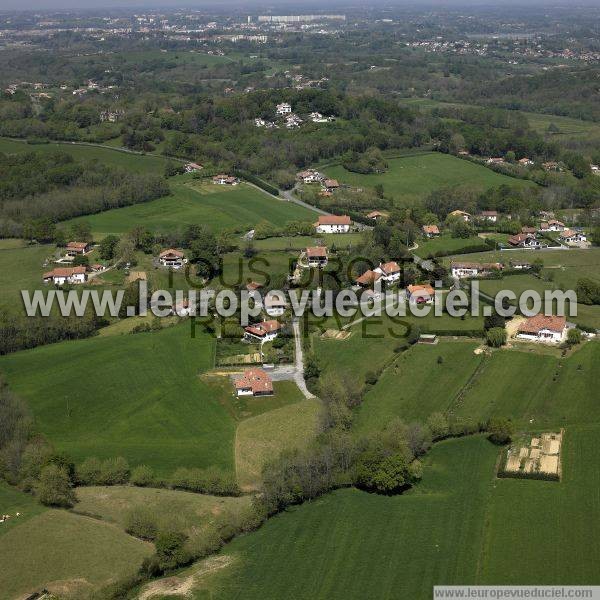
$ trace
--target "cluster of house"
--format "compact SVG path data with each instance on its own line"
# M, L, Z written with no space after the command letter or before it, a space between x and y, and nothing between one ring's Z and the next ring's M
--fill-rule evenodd
M302 118L292 111L292 107L290 103L284 102L276 105L275 116L283 119L286 128L291 129L299 127L304 122ZM334 117L329 116L325 116L318 112L313 112L308 115L308 119L314 123L326 123L334 120ZM262 118L255 118L254 123L256 127L273 128L278 128L278 124L274 121L269 121Z
M88 277L88 267L82 265L71 267L56 267L50 271L46 272L42 276L44 283L52 283L59 286L67 284L78 284L85 283ZM89 253L92 249L92 245L87 242L79 242L71 241L66 246L66 258L71 260L78 256L83 256ZM90 265L89 270L95 272L103 270L103 265Z
M241 181L237 177L226 174L219 174L212 177L213 184L220 185L237 185Z
M333 192L340 188L340 184L336 179L328 178L319 172L313 169L303 171L296 173L296 179L303 184L312 184L317 183L321 185L321 195L329 196L333 194Z

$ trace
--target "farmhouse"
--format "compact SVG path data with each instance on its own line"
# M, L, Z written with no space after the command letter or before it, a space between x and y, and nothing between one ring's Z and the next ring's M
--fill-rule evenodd
M501 157L491 157L486 160L487 165L493 165L504 164L505 160Z
M175 269L180 269L187 261L184 256L184 253L178 250L174 249L168 249L162 251L159 256L159 261L161 265L167 267Z
M534 227L523 226L521 229L521 233L525 234L529 234L534 235L537 233L537 229Z
M484 276L496 271L501 271L504 267L502 263L481 263L459 262L451 262L451 268L452 276L456 278L460 278Z
M431 238L436 237L440 235L440 232L438 226L434 224L435 225L423 225L422 229L423 233L426 237Z
M532 341L556 343L562 342L565 338L566 326L566 318L558 316L548 316L541 314L529 318L519 325L517 333L518 338Z
M302 122L303 122L301 118L297 115L292 113L292 114L287 115L285 118L285 126L290 129L292 128L299 127Z
M84 242L68 242L66 248L66 252L68 256L84 255L88 253L91 249L91 244Z
M387 283L393 283L399 280L401 276L401 268L395 261L391 261L386 263L380 263L379 267L374 270L375 273L379 273L381 275L381 279Z
M224 174L221 174L213 176L212 180L214 184L221 185L236 185L239 183L239 179L236 177Z
M407 293L409 301L418 304L429 304L433 303L434 297L434 288L429 285L409 285L407 288Z
M480 219L492 222L494 222L494 223L498 220L499 216L496 210L489 210L487 211L482 211L479 216Z
M185 172L188 173L196 172L202 169L203 169L202 165L192 162L190 162L185 165Z
M338 189L340 186L339 182L335 179L325 179L323 183L323 188L327 191L332 192Z
M306 263L308 267L313 268L323 268L328 264L328 260L327 247L318 246L316 247L307 247L304 253L306 258Z
M335 215L321 215L318 220L314 225L316 228L317 233L348 233L350 229L351 223L350 217L345 215L341 216Z
M567 229L561 233L559 237L562 242L568 244L579 244L583 243L587 241L587 236L582 233Z
M268 320L254 325L248 326L244 328L245 333L243 338L247 341L254 343L258 342L261 343L271 341L276 338L281 327L280 323L276 320Z
M516 247L531 248L540 248L543 244L538 240L536 239L535 234L525 233L515 235L508 237L508 243L512 246Z
M274 317L283 315L285 311L287 304L286 300L284 295L271 292L264 298L263 304L266 313L270 316Z
M273 395L273 384L271 378L264 370L257 368L245 370L241 377L234 382L237 396L253 395L254 397L261 396Z
M290 104L285 102L283 103L277 104L276 109L276 114L279 115L287 115L291 113L292 112L292 108Z
M566 228L565 224L557 220L552 219L547 223L549 232L550 231L564 231Z
M85 266L77 266L75 267L62 267L56 268L49 272L43 274L43 279L44 283L52 283L61 286L65 284L79 284L84 283L87 279L87 275Z
M304 184L317 183L321 182L325 179L323 175L319 172L310 168L309 170L302 171L297 173L296 178Z
M448 216L451 217L460 218L464 220L465 222L469 222L472 218L472 216L470 213L460 210L455 210L451 212L450 212Z

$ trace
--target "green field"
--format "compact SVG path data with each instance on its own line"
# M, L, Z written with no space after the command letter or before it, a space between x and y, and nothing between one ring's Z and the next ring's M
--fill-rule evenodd
M398 200L418 201L423 199L432 192L441 188L467 184L482 190L504 184L522 187L536 185L531 182L513 178L497 173L483 166L445 154L432 153L423 155L409 156L401 158L388 159L389 168L385 174L362 175L348 171L340 165L324 169L329 177L338 179L339 183L362 187L373 187L378 184L383 184L386 195Z
M172 180L173 195L146 203L106 211L98 214L81 217L65 222L67 226L76 221L86 221L91 224L94 237L98 239L110 234L122 234L141 224L155 233L182 230L189 224L202 224L217 232L225 230L247 232L261 222L267 222L276 227L282 227L290 221L315 221L315 213L298 205L275 198L247 184L241 184L233 188L224 188L210 183L194 186L194 182L185 177Z
M226 470L233 471L233 442L235 423L223 404L222 389L203 382L198 375L212 367L215 340L197 328L195 340L190 337L189 322L154 333L94 338L50 345L5 356L0 359L0 369L14 390L28 401L40 429L58 449L67 452L77 463L88 456L109 457L123 455L133 464L148 464L162 474L168 474L178 466L201 467L216 465Z
M232 566L199 584L196 599L211 597L217 600L233 598L356 599L431 599L431 586L435 583L456 584L476 581L485 519L486 499L492 488L493 469L498 450L480 436L469 439L445 442L437 446L427 458L424 480L414 491L404 495L388 497L369 494L352 489L338 491L274 517L256 533L236 539L224 552L234 560Z
M350 233L346 234L324 234L317 236L296 236L292 237L288 236L278 237L256 240L254 243L257 250L275 250L284 251L293 250L298 251L303 250L307 247L323 244L330 248L333 245L340 249L344 249L359 245L363 236L361 233Z
M567 429L564 444L564 475L561 483L494 478L498 450L480 436L438 443L425 460L423 483L401 497L385 497L344 489L273 518L260 531L236 540L224 550L233 562L219 574L203 578L197 585L195 598L229 599L234 598L368 598L429 600L434 584L598 584L597 558L600 554L600 523L589 516L599 511L598 470L592 467L600 457L597 426Z
M452 237L448 232L436 238L419 240L418 247L415 252L419 257L424 258L434 255L439 252L454 252L466 249L466 248L482 246L485 242L483 239L476 236L465 239Z
M483 420L493 416L503 416L512 418L520 428L527 427L536 430L541 428L600 423L600 404L594 391L600 357L600 344L591 340L565 358L519 350L503 350L492 354L455 411L457 415Z
M117 527L91 518L72 514L61 510L46 510L12 528L0 538L0 588L3 598L10 599L23 596L46 587L55 592L77 598L85 597L92 589L117 578L135 573L144 558L152 554L152 546L126 534Z
M479 343L470 341L442 342L434 346L424 345L415 345L402 355L386 370L377 383L366 395L356 414L356 427L358 432L381 431L392 419L397 417L408 423L415 421L424 423L433 412L446 412L451 408L458 393L463 388L483 359L473 353Z
M8 153L37 152L47 153L64 152L71 154L76 160L91 160L100 162L107 165L145 174L162 174L167 160L163 157L155 155L143 155L94 146L68 143L28 144L22 141L0 138L0 152Z

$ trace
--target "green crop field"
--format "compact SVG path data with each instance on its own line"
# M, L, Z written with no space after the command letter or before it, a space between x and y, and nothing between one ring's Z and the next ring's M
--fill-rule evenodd
M473 352L479 344L471 341L457 341L455 342L441 342L434 346L426 345L415 345L397 359L392 366L388 367L377 383L366 395L362 404L357 412L355 421L358 432L381 431L391 419L397 417L408 423L413 421L424 422L433 412L444 412L450 409L457 395L469 380L483 359Z
M89 145L65 143L30 144L21 141L4 138L0 138L0 152L8 153L39 152L45 153L66 152L78 160L93 160L113 167L117 167L136 172L150 174L162 174L167 160L163 157L156 155L144 155L121 151L109 147L105 148Z
M382 184L386 194L396 199L415 201L423 199L430 193L441 188L466 184L482 190L504 184L521 187L536 185L531 182L513 178L497 173L483 166L445 154L431 153L422 155L410 156L388 160L389 167L386 173L381 174L365 175L350 172L340 165L324 169L327 175L337 179L343 184L365 187L373 187L377 184Z
M155 233L181 230L190 224L203 224L216 232L227 230L247 232L261 222L267 222L276 227L281 227L291 221L315 221L315 212L292 203L275 198L247 184L241 184L233 188L224 189L220 186L205 184L197 189L184 183L187 179L183 177L172 183L173 195L153 201L82 217L65 222L67 226L74 222L83 220L91 224L94 237L98 239L110 234L122 234L141 224Z
M192 340L188 322L159 332L121 336L97 337L85 340L65 342L5 356L0 359L0 369L14 390L28 401L40 429L54 444L78 462L89 456L108 457L123 455L133 464L148 464L162 474L168 474L178 466L201 467L216 465L227 470L233 470L234 421L222 403L222 389L203 382L198 376L212 367L215 340L199 328Z
M492 416L503 416L512 418L520 427L529 427L538 430L543 427L556 427L600 422L600 405L593 391L600 357L600 344L591 340L565 358L519 350L503 350L494 353L484 366L456 410L458 415L484 420Z
M58 593L80 598L85 596L94 588L116 578L135 573L144 558L152 553L152 545L136 539L126 534L116 526L60 510L46 510L19 524L0 537L0 588L3 598L21 597L46 587Z
M596 417L595 425L566 429L562 454L563 478L560 484L540 481L521 481L513 479L501 479L496 482L488 507L486 528L481 556L481 584L559 584L598 585L598 559L600 555L600 520L590 517L600 511L600 497L597 492L600 486L600 470L596 467L600 458L598 439L600 428Z
M373 598L384 599L409 598L417 600L431 599L432 584L460 584L476 581L481 542L484 530L486 499L492 488L494 465L498 450L482 437L444 442L436 446L426 460L423 482L413 491L401 496L388 497L369 494L352 489L338 491L274 517L255 533L237 539L224 550L233 563L221 572L199 582L196 599L209 597L218 600L234 598L356 599Z
M43 286L42 275L48 268L43 267L46 258L53 254L55 247L50 245L31 245L33 246L0 249L0 306L12 312L21 311L22 304L20 290L32 290Z

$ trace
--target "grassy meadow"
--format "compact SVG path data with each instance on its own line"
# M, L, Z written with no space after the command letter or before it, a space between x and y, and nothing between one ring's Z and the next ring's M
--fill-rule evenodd
M231 231L246 232L262 222L266 222L276 227L282 227L290 221L314 221L316 212L269 195L252 186L243 183L234 187L217 186L209 182L204 182L183 176L172 180L172 192L170 196L148 202L81 217L65 222L67 226L78 221L90 222L95 239L100 239L110 234L120 235L141 224L155 233L183 230L188 224L204 224L215 232L227 230Z
M475 236L466 239L460 238L455 238L449 233L445 233L436 238L426 239L418 241L418 247L414 252L419 256L423 258L433 255L439 252L453 252L463 250L467 248L481 246L485 243L483 239Z
M81 599L95 588L112 580L136 572L144 558L152 554L152 545L125 534L119 527L90 518L59 510L49 509L21 522L0 537L0 588L3 598L11 599L23 597L44 587L58 594Z
M466 384L482 361L482 357L474 354L474 350L480 345L473 341L443 341L434 346L426 345L415 345L397 359L383 374L377 383L367 393L362 404L357 411L355 425L358 432L380 431L394 418L400 418L407 423L414 421L425 422L433 412L447 412L451 407L457 395Z
M15 153L32 152L50 153L63 152L68 153L78 160L84 160L97 161L115 167L135 172L147 174L162 174L168 159L161 156L148 154L143 155L130 152L120 151L110 147L104 148L92 145L64 143L30 144L22 141L5 138L0 138L0 152L11 154Z
M5 356L0 359L0 369L15 392L27 400L40 429L58 449L67 452L77 463L90 456L104 458L122 455L133 464L148 464L161 474L171 473L177 466L204 467L215 465L227 471L233 471L233 443L235 423L223 405L223 390L202 381L198 376L213 366L214 338L198 329L193 340L188 322L158 332L119 336L97 337L84 340L59 343Z
M531 182L513 178L497 173L483 166L445 154L432 153L427 154L388 159L389 170L382 174L366 175L350 172L340 165L323 169L329 177L338 179L339 183L362 187L373 187L378 184L383 184L386 195L396 199L419 201L426 197L432 192L441 188L466 184L482 190L504 184L521 187L536 185Z

